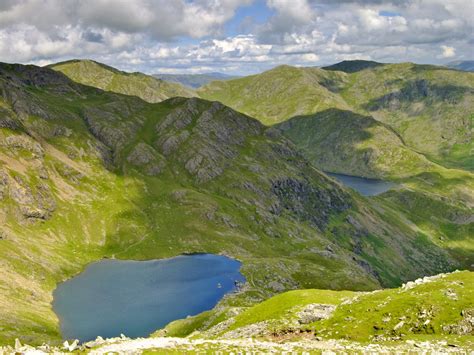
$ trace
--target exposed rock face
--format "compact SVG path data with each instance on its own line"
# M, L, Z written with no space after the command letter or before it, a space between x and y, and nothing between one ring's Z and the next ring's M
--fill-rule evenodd
M222 174L225 169L230 166L232 159L238 156L240 150L249 137L256 136L262 132L262 126L257 122L228 108L217 102L213 102L210 106L204 101L194 98L183 101L183 99L173 99L169 101L176 104L182 104L168 114L156 127L158 138L156 145L164 155L181 162L186 170L193 176L198 183L205 183Z
M20 123L19 122L16 118L14 113L9 110L5 109L7 108L0 107L0 128L8 128L14 130L18 129L20 127Z
M318 189L318 187L311 184L307 181L288 178L286 179L280 179L273 182L272 191L278 198L282 208L291 212L301 220L308 221L322 229L327 225L329 219L330 213L336 211L341 212L351 207L347 199L344 199L343 196L336 193L330 193L328 189ZM279 214L280 209L273 209L274 213Z
M46 219L50 218L51 214L56 208L56 202L48 185L44 183L40 183L35 186L35 191L30 187L30 183L26 181L23 177L17 175L13 178L8 178L8 183L9 197L17 204L22 216L27 219Z
M35 157L40 158L44 157L44 151L41 145L37 142L26 136L23 135L19 136L8 136L5 140L5 145L10 148L17 149L23 149L29 151L34 154Z
M134 166L143 168L146 174L152 176L156 176L163 170L166 165L166 160L155 149L148 145L144 143L138 143L135 147L129 155L128 154L127 160L130 164Z

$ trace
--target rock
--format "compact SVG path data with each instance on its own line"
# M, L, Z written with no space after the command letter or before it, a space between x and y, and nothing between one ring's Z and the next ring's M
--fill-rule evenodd
M78 348L79 341L76 338L70 345L68 341L65 341L63 344L63 348L70 352L72 352Z
M281 292L285 290L285 286L279 282L277 281L272 281L267 285L269 286L267 287L276 292Z
M458 297L455 291L451 289L447 289L449 290L446 290L444 294L445 294L445 296L452 300L458 300Z
M152 147L144 143L138 143L127 157L127 161L132 165L137 167L141 167L146 174L150 176L156 176L161 173L163 169L166 165L166 160Z
M17 337L15 340L15 346L14 346L16 351L19 351L22 347L22 345L19 339Z
M30 138L22 135L17 135L13 136L9 136L5 139L5 143L7 147L18 149L23 149L28 151L32 153L36 157L41 159L44 155L44 151L41 145Z
M327 319L330 317L336 308L336 306L327 304L309 304L304 307L298 314L298 320L299 324L307 324L315 322L320 320Z
M222 338L227 339L245 338L249 338L266 335L270 333L268 329L268 321L264 321L255 323L227 332L222 335Z
M403 327L405 323L404 321L401 321L395 325L393 329L393 330L397 331L395 330L398 330Z

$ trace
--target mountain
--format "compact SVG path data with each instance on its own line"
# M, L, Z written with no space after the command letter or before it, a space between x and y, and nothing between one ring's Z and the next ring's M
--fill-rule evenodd
M153 76L159 79L170 82L175 82L190 88L196 89L209 83L216 80L221 81L233 79L237 78L236 76L232 76L221 73L215 72L214 73L196 74L154 74Z
M448 67L454 69L472 72L474 72L474 60L467 60L465 61L454 61L447 64L445 65Z
M398 134L388 126L376 120L372 116L358 114L347 110L329 109L312 115L302 116L292 118L275 126L294 142L317 167L325 171L372 178L401 178L424 172L436 166L422 155L408 148Z
M135 97L106 91L76 83L59 71L33 66L0 64L0 242L0 307L1 321L0 343L13 342L15 338L31 344L60 341L58 320L51 308L52 292L58 283L78 273L90 262L106 257L138 260L162 258L193 252L221 253L241 260L243 273L249 282L245 290L224 302L249 304L281 291L296 288L320 288L365 290L398 285L403 281L460 267L470 262L469 256L458 251L447 241L444 245L397 211L397 196L389 202L366 199L340 185L316 169L285 136L275 129L269 129L256 120L218 103L195 98L175 98L152 104ZM463 246L463 234L456 240L458 249ZM461 208L452 218L464 218Z
M191 97L195 96L194 91L177 83L172 83L140 73L127 73L97 62L90 60L71 60L50 65L49 68L63 73L76 82L86 85L93 86L108 91L129 95L137 96L146 101L154 103L159 102L172 97Z
M299 68L283 65L263 73L246 77L230 80L224 82L220 81L213 82L199 89L198 94L203 98L219 101L235 109L258 119L267 126L284 121L293 116L317 112L332 108L351 109L338 93L346 79L346 74L338 72L327 71L317 68Z
M452 70L441 67L408 63L379 65L356 62L352 65L348 62L342 62L333 66L328 70L316 68L298 68L282 66L258 75L222 82L214 82L197 90L201 97L212 100L217 100L241 112L251 115L267 125L277 124L296 116L310 115L330 109L338 109L372 117L394 131L407 147L426 156L431 160L445 166L465 169L474 171L474 163L472 155L472 117L474 105L474 74Z
M374 61L358 60L347 60L328 66L322 67L322 69L336 71L340 71L348 73L353 73L368 69L374 68L385 65L383 63L379 63Z

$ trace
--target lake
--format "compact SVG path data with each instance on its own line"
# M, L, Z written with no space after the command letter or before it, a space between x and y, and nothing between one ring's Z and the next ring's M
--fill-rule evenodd
M129 337L137 337L146 336L174 320L197 314L213 308L225 294L236 290L236 283L246 281L240 272L241 263L228 257L210 254L194 254L159 260L139 261L104 260L91 264L79 275L58 285L54 293L53 308L60 320L61 333L64 339L78 339L83 342L101 336L105 338L118 336L122 333Z
M389 190L397 184L392 182L375 179L371 179L340 174L326 172L327 175L333 177L344 185L353 189L357 191L361 194L367 196L373 196L378 195L385 192Z

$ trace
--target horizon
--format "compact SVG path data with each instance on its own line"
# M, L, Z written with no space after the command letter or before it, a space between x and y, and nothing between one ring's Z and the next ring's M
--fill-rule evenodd
M84 1L72 0L9 0L0 4L0 61L42 66L71 59L88 58L124 71L151 74L205 74L214 72L241 76L259 73L284 64L295 66L324 66L355 59L394 63L405 62L440 65L462 60L472 60L474 21L470 15L474 10L474 3L469 0L402 0L346 0L340 1L316 0L234 0L190 1L139 0L132 2L117 0Z
M191 75L225 75L230 77L234 76L236 78L260 74L274 69L281 66L289 66L297 68L322 68L332 66L343 62L366 61L371 61L371 60L360 59L356 58L347 60L342 60L338 62L311 66L297 65L293 65L285 63L278 64L258 72L250 73L243 75L227 73L216 71L189 73L181 71L172 72L152 72L148 73L139 71L133 71L119 68L107 63L98 61L91 58L73 58L62 61L49 63L47 64L41 65L34 63L26 63L26 65L35 65L41 67L46 67L74 61L92 61L102 65L108 66L114 69L117 69L129 74L140 73L151 76L166 75ZM374 62L385 65L401 64L430 65L444 67L453 70L460 70L452 67L447 67L447 65L459 62L474 62L474 59L467 59L465 60L456 60L441 64L419 63L411 61L389 62L382 62L372 61ZM19 64L24 65L23 63L15 62L4 62L10 64Z

